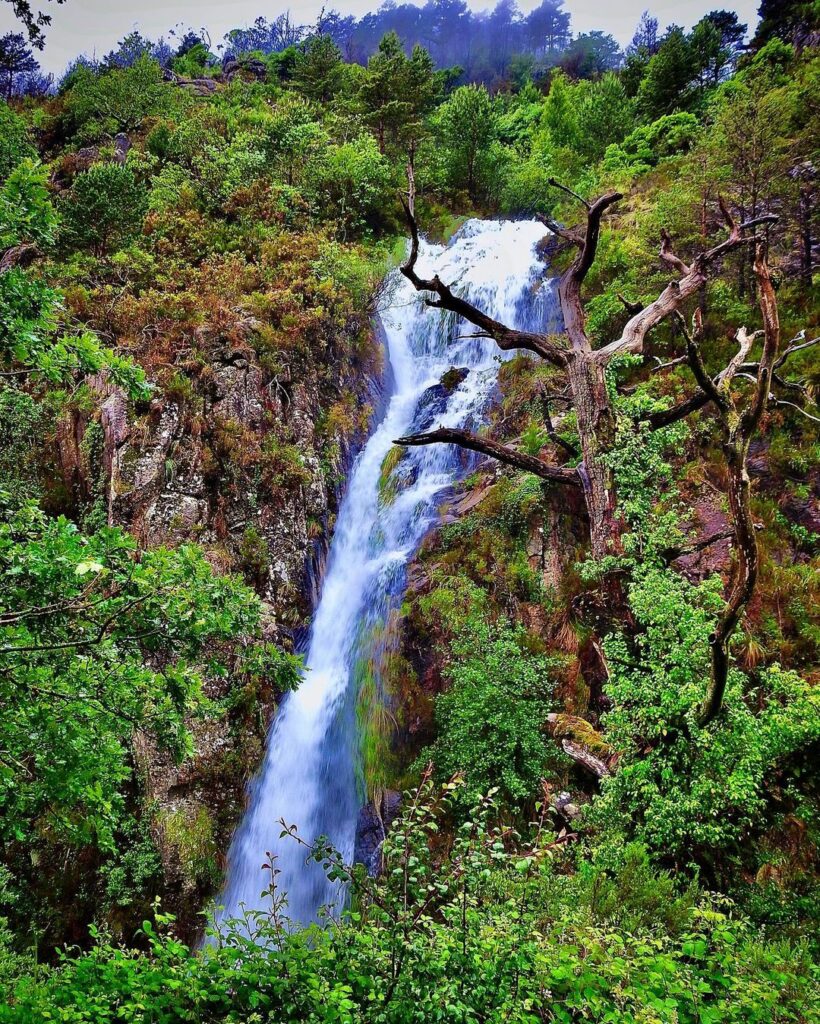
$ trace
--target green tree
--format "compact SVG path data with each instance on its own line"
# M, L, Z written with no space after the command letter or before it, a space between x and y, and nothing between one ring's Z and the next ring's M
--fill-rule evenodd
M543 107L542 124L549 134L549 140L553 145L575 148L580 140L579 135L577 101L578 88L571 83L564 71L556 70L550 79L550 89Z
M635 118L634 102L628 98L625 90L618 76L612 72L608 72L591 85L578 106L577 117L578 146L581 153L587 157L596 160L602 157L608 145L621 141L634 126Z
M7 102L11 97L14 90L15 76L35 71L40 68L22 34L15 33L7 33L0 38L0 75L3 79L4 92Z
M437 87L432 59L422 47L416 46L409 60L395 31L383 36L376 53L369 60L358 94L368 122L375 129L381 153L385 152L387 142L409 142L418 135L423 117L430 112L436 99Z
M537 795L540 782L557 758L544 730L551 692L549 660L525 651L525 636L506 625L492 627L475 617L452 644L447 690L436 698L437 741L420 754L419 765L433 761L436 777L444 782L454 776L464 776L470 800L494 787L500 790L502 803L508 811L521 808Z
M687 107L691 94L690 87L697 74L691 47L681 27L673 26L667 32L658 51L650 60L638 92L638 106L641 113L649 120L655 120L664 115Z
M66 97L66 109L76 128L85 138L99 138L121 132L137 131L147 117L161 116L190 100L163 80L160 65L143 53L130 67L109 70L99 73L86 65L77 66L72 72L71 85Z
M317 102L326 103L335 97L343 87L345 76L345 67L340 50L329 35L322 34L312 36L297 53L293 75L293 82L298 91L307 98Z
M129 167L116 164L98 163L77 176L71 189L61 204L61 212L64 222L63 237L66 243L75 248L89 248L97 257L103 257L130 239L139 231L146 208L147 197L144 187L138 183Z
M26 122L5 103L0 100L0 182L24 159L36 156L36 152L32 146Z
M314 158L306 175L306 187L323 216L336 219L341 226L343 234L361 232L377 223L382 213L390 178L390 168L372 136L364 134L344 145L330 145Z
M598 31L578 35L570 44L561 58L560 65L571 77L582 79L589 79L615 69L619 66L621 59L621 51L616 40L609 34Z
M114 528L86 537L66 519L48 519L34 504L14 502L6 492L0 495L0 730L0 860L12 871L21 894L43 871L68 870L85 847L113 855L116 832L127 813L127 790L133 783L130 743L135 731L143 730L178 759L191 748L185 719L194 711L215 713L203 695L203 676L197 664L208 662L208 671L224 671L241 645L259 635L260 603L236 577L216 576L198 547L138 552L133 538ZM285 660L282 681L294 678Z
M448 162L448 176L453 187L466 189L471 199L475 201L479 198L481 182L481 161L487 154L495 136L495 116L491 100L484 86L461 86L439 109L437 117L440 137L445 148Z
M697 78L700 93L707 87L717 85L731 58L731 52L724 44L720 29L709 17L705 17L695 25L689 37L689 47L693 62L693 70Z

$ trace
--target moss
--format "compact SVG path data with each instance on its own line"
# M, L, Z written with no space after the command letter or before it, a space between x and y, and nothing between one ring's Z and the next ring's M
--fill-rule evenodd
M452 367L441 377L440 383L449 395L458 388L467 375L468 371L464 368Z
M162 815L160 821L165 841L172 849L185 882L204 890L210 890L219 883L221 876L218 863L218 851L213 820L207 808L201 806L193 810L182 808Z
M395 471L404 457L406 448L394 445L386 454L382 463L378 484L379 503L386 508L395 501L399 490L399 481L396 475Z
M559 714L554 717L552 724L553 735L559 739L565 738L577 743L599 757L609 757L613 751L600 733L586 720L567 714Z

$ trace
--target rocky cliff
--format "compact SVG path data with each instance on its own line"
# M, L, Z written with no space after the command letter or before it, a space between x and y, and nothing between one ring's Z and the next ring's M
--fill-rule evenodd
M297 371L272 373L261 364L253 323L229 340L217 332L199 330L197 360L175 359L151 401L135 408L101 377L89 382L95 401L74 407L57 427L59 460L65 487L86 514L129 529L145 547L196 542L218 568L242 572L266 602L266 637L286 649L298 650L316 598L346 472L381 400L381 342L365 315L323 327L322 344L311 349L321 357L300 361ZM243 807L245 787L263 755L265 737L280 694L269 684L230 678L210 680L208 696L225 712L192 722L193 755L177 764L145 734L135 736L134 753L141 785L140 796L163 867L156 891L178 916L183 933L194 935L202 903L217 891L231 834Z

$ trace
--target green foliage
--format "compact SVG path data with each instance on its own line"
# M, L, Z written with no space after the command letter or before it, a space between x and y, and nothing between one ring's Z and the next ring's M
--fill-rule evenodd
M24 160L33 158L36 154L30 139L27 123L7 105L4 101L0 100L0 181L6 178L11 171Z
M0 435L4 440L0 453L0 490L8 491L14 488L18 494L33 497L37 491L39 445L38 440L46 430L47 410L30 396L2 383L0 387Z
M232 577L216 577L198 548L156 549L138 556L134 541L117 529L104 529L89 538L64 519L48 519L31 502L18 507L4 492L0 525L0 571L3 599L0 614L0 673L4 713L0 741L0 853L21 886L40 857L54 856L61 846L76 853L89 845L108 855L115 850L117 830L125 814L125 796L132 774L130 739L135 729L145 730L178 758L190 749L185 716L209 707L202 694L203 672L225 671L237 643L259 631L259 603L245 587Z
M620 141L628 131L635 118L634 104L627 96L623 86L615 73L608 72L587 90L577 109L577 124L579 151L589 159L600 159L609 144Z
M46 247L52 242L57 222L57 217L47 191L47 169L37 162L25 157L15 167L7 177L0 190L0 250L22 244L33 244Z
M62 306L60 294L27 272L15 268L0 275L0 357L7 366L34 374L54 383L63 382L76 374L89 374L105 369L113 383L122 387L131 398L146 398L151 392L144 371L130 360L102 347L97 337L89 331L59 331L59 320Z
M306 187L318 210L339 222L344 232L360 233L377 223L384 206L390 181L390 168L379 151L377 143L370 135L363 135L350 142L326 147L321 154L316 156L308 168Z
M73 74L65 102L66 111L79 138L85 141L96 141L118 133L138 130L148 117L159 117L187 105L188 100L183 93L174 90L162 81L162 72L157 62L144 53L129 67L98 72L85 65L78 66Z
M682 30L674 25L665 37L659 50L650 60L638 92L638 105L641 112L651 121L663 115L686 107L689 96L689 89L696 70L690 43Z
M626 851L623 866L610 875L594 870L579 880L552 868L553 834L544 826L530 843L515 842L494 823L498 810L489 799L475 804L444 853L432 853L435 840L451 808L455 786L436 797L427 783L418 794L408 794L404 814L383 843L384 873L375 881L347 868L321 838L306 851L333 879L352 884L354 909L335 927L302 931L288 929L286 902L272 882L270 909L223 927L213 943L197 955L173 936L168 914L144 922L140 938L148 949L143 953L109 944L101 936L88 955L70 955L40 979L15 985L0 1018L6 1024L58 1019L67 1024L121 1024L138 1016L171 1024L279 1022L421 1024L437 1021L579 1024L583 1021L672 1024L777 1024L811 1019L819 1006L805 949L758 939L731 905L692 893L677 899L667 877L653 874L639 850Z
M437 136L444 149L445 170L447 183L451 188L465 189L472 200L477 199L485 182L489 149L495 135L495 116L489 95L484 87L464 86L455 91L452 95L439 109L436 114Z
M709 636L722 605L722 580L713 577L696 586L665 564L663 553L681 543L680 509L663 503L673 475L663 453L681 440L681 426L653 432L635 427L625 418L619 427L619 442L611 456L624 515L633 530L624 540L628 573L628 602L638 628L633 637L613 632L603 642L610 673L607 690L614 708L605 715L606 739L621 753L616 773L604 781L602 794L592 807L591 820L603 828L600 843L617 842L616 836L636 836L657 855L684 864L713 865L719 856L736 857L761 820L766 805L766 783L783 763L806 756L820 737L819 697L809 683L775 665L750 679L737 670L731 672L721 721L702 730L696 721L709 673ZM640 393L620 404L634 415L646 401Z
M526 650L526 634L501 623L495 627L475 618L452 643L447 671L449 688L436 698L437 741L420 755L419 764L432 760L437 778L444 780L457 776L465 778L469 795L494 789L498 791L507 810L523 807L536 796L541 779L556 762L556 755L544 732L551 690L549 660Z
M127 165L99 163L77 176L70 192L60 206L64 224L63 237L65 244L73 248L87 248L100 258L133 238L140 228L146 205L145 190L137 181L132 170Z
M405 55L401 42L395 33L388 33L380 42L378 50L368 61L366 72L359 87L358 98L364 110L367 122L374 127L382 153L387 143L405 145L419 136L425 116L434 108L438 91L433 62L426 50L416 45L410 58Z
M221 875L218 860L218 850L214 834L213 820L207 809L200 806L191 812L182 807L161 817L159 823L163 832L164 842L170 846L179 862L185 882L199 887L205 891L209 891L219 884Z
M218 65L218 58L208 50L207 46L200 39L183 54L176 56L173 60L171 66L174 73L183 77L192 78L206 77L211 69Z
M298 91L308 99L320 102L327 102L335 97L343 87L345 76L345 67L340 51L330 35L319 34L310 37L306 43L296 53L293 71L293 82Z

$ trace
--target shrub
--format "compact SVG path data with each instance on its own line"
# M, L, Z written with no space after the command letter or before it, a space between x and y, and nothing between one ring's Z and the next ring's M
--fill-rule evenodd
M7 103L0 99L0 180L4 179L23 159L35 157L36 153L31 143L26 122L18 115L11 110Z
M437 697L435 712L437 735L435 743L421 754L418 763L433 762L437 779L445 780L457 775L465 777L469 795L497 789L506 808L521 808L537 795L540 781L557 761L554 745L546 738L544 729L551 691L549 659L527 652L523 632L502 624L494 627L475 617L452 643L446 674L450 689Z
M289 928L286 902L272 883L269 908L223 926L199 955L175 939L168 914L145 922L139 937L146 952L112 945L101 937L88 955L65 955L57 968L12 986L0 1022L14 1024L56 1019L66 1024L123 1024L135 1020L188 1024L206 1020L215 1024L430 1024L434 1021L498 1024L581 1024L594 1021L625 1024L780 1024L812 1020L820 1006L804 948L757 939L731 905L694 894L676 901L664 876L654 876L637 853L612 880L612 889L627 900L627 912L610 914L595 881L565 876L550 867L557 848L548 828L522 847L492 823L498 810L489 800L477 803L445 852L435 851L435 838L452 805L453 786L437 798L426 785L419 794L407 794L406 810L383 844L385 872L372 881L358 869L351 872L321 838L305 853L324 865L330 879L352 885L355 909L331 928L304 930ZM657 903L664 896L676 905L674 919Z
M371 135L362 135L352 142L329 146L311 164L308 170L307 189L321 215L338 220L343 233L360 233L369 228L373 228L380 222L390 180L390 168Z
M130 168L116 164L101 163L78 175L61 208L64 221L63 240L74 249L89 248L96 256L101 257L127 242L139 231L146 208L146 192L136 180Z

